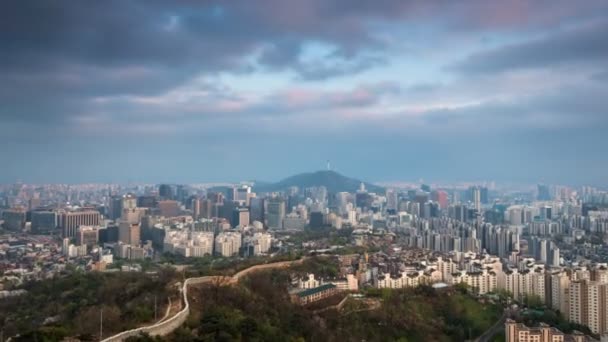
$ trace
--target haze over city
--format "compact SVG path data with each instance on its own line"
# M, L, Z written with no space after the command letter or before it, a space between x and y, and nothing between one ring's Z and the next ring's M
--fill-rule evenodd
M363 341L608 342L608 29L608 1L602 0L243 0L239 1L165 0L0 0L0 342L137 342L264 341L359 342Z
M604 1L475 1L442 3L429 1L280 1L200 2L129 1L73 2L3 1L0 5L0 128L1 182L68 183L103 182L209 182L251 180L275 181L300 172L323 169L328 158L339 172L370 181L443 181L480 180L605 185L608 114L608 4Z

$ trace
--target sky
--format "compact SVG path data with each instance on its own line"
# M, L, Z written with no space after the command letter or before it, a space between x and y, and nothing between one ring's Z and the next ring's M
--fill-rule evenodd
M510 1L347 0L165 1L147 0L69 1L5 0L0 6L0 182L67 183L100 182L173 182L180 183L252 180L276 181L293 174L325 168L327 159L338 172L371 181L401 181L423 179L431 181L485 180L571 184L608 185L608 1Z

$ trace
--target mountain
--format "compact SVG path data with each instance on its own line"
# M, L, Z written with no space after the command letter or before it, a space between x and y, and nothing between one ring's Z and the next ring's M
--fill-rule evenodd
M345 191L348 192L356 192L359 188L362 181L344 176L334 171L318 171L310 173L304 173L292 176L275 183L256 183L253 190L256 192L272 192L285 190L290 187L295 186L301 189L310 187L325 186L329 192L333 193ZM364 182L366 189L370 192L382 193L386 190L384 188L370 183Z

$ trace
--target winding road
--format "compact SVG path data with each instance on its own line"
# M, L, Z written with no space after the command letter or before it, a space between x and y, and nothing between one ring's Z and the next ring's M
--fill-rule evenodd
M221 276L209 276L189 278L184 281L181 290L184 305L183 309L170 318L161 320L161 321L152 325L124 331L113 336L103 339L102 342L112 342L123 341L128 338L134 336L144 333L154 336L163 336L169 334L182 325L186 320L190 313L190 305L187 292L189 286L207 283L218 282L233 286L237 284L240 279L251 273L269 269L286 268L296 264L301 264L306 258L304 258L293 261L286 261L256 265L248 268L237 273L231 277Z

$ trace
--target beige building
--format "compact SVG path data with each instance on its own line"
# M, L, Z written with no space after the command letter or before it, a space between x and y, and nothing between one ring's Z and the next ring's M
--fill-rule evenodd
M77 233L76 240L78 245L87 245L88 247L92 247L98 243L99 236L97 227L84 226L80 226Z
M581 342L594 341L581 333L576 331L572 334L565 334L557 329L542 323L537 327L530 328L521 323L516 323L515 321L508 319L505 324L505 341L508 342Z
M238 255L241 246L242 238L241 234L237 232L224 232L217 235L215 239L215 253L222 256L227 257Z
M119 241L125 244L137 246L141 243L141 231L139 223L121 222L119 224Z
M93 209L79 209L81 210L69 211L63 211L58 215L59 227L62 229L63 237L71 238L76 236L77 230L81 225L88 226L99 226L101 217L101 214L97 211Z
M569 319L569 296L570 279L568 275L564 271L560 270L560 271L555 272L550 275L551 289L551 306L554 310L558 310L563 314L566 319Z
M571 281L569 292L569 320L573 322L585 325L589 327L591 331L597 334L603 334L608 333L608 299L608 284L602 283L596 281L582 280Z
M173 200L163 200L165 201L160 201L158 202L158 206L160 213L161 216L168 217L174 217L179 215L180 211L178 202Z

